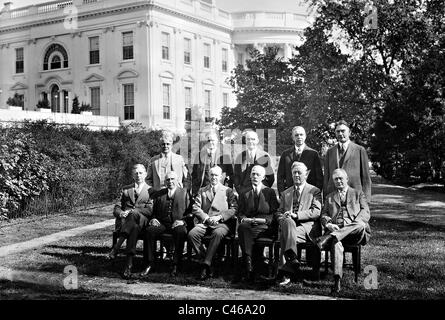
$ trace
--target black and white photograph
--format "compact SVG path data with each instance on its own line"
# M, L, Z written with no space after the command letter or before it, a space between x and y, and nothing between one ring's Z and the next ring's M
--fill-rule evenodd
M145 300L149 308L166 310L165 316L181 319L242 317L271 320L276 309L291 311L305 300L335 307L340 301L444 301L445 289L445 3L440 0L3 0L0 4L0 301L124 301Z

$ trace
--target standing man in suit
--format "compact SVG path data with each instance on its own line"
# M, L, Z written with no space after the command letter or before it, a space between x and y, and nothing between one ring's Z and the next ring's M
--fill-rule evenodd
M222 154L217 133L211 130L206 136L207 142L204 148L200 152L192 167L192 194L196 195L199 189L209 184L209 174L208 176L209 169L217 165L222 168L223 176L223 184L233 188L233 169L231 157L227 154Z
M152 157L148 166L148 170L147 181L154 191L158 191L165 187L165 177L167 173L172 171L176 172L178 179L177 181L179 186L188 189L190 188L190 176L182 156L172 152L173 142L173 134L170 132L164 131L160 140L161 149L161 153Z
M331 250L331 260L334 266L334 285L332 289L333 293L339 292L341 288L340 282L342 277L343 257L344 248L342 242L350 244L358 244L365 245L369 240L371 231L369 226L370 212L364 192L348 186L348 177L345 169L335 169L332 175L336 190L328 195L324 204L321 215L321 222L326 231L325 235L317 239L317 246L322 250L328 248Z
M366 197L368 202L371 201L371 180L369 172L369 164L367 152L362 146L356 144L350 140L350 130L348 124L343 120L336 123L335 131L338 142L339 143L328 149L324 163L324 195L325 197L330 193L336 190L332 176L334 169L341 168L345 170L349 178L348 182L350 186L358 191L363 191Z
M298 244L310 241L315 244L317 237L321 235L321 231L319 221L321 209L321 191L316 187L307 183L308 171L306 165L301 162L294 162L291 169L294 181L294 185L284 191L281 195L281 203L276 215L281 231L280 237L281 255L285 257L286 262L281 268L284 274L283 280L279 285L287 285L290 281L290 277L286 276L298 272L300 263L297 257L297 248ZM313 253L313 262L314 278L319 279L320 258L321 260L320 251L316 249Z
M246 271L248 281L254 280L252 261L252 253L255 239L264 236L273 236L273 232L278 230L272 230L271 226L274 215L279 206L276 194L274 190L266 186L262 182L265 177L265 168L259 165L255 165L251 171L251 186L240 193L238 215L240 222L238 229L239 241L243 255Z
M142 277L148 275L152 269L155 258L155 249L156 241L162 233L169 233L173 235L174 245L175 249L171 269L171 276L177 276L177 266L181 264L185 243L187 239L187 232L186 223L184 219L186 215L186 211L189 209L190 203L189 197L187 191L177 185L177 174L173 171L166 173L165 180L166 188L161 189L156 195L153 206L153 215L146 228L147 245L146 252L148 260L148 265L142 273Z
M247 150L243 151L237 156L234 167L234 186L238 193L251 185L250 178L250 173L254 165L260 165L264 167L266 171L266 175L263 182L267 187L272 187L275 179L274 177L274 173L271 156L268 153L259 149L258 146L259 141L257 133L253 131L248 131L245 136L246 142Z
M229 188L221 184L222 170L218 165L209 169L210 180L210 184L200 189L194 200L193 208L192 212L199 221L189 233L188 237L197 255L203 258L202 263L202 268L200 276L200 280L204 280L212 275L211 268L212 260L222 239L230 232L227 222L237 213L238 206L236 197L231 188ZM202 248L202 238L206 235L210 235L211 237L206 253Z
M133 258L136 252L136 247L138 236L145 228L152 213L153 200L150 195L152 194L150 188L145 181L147 174L145 167L141 164L135 164L132 169L132 176L135 183L124 187L121 195L120 204L115 205L113 214L116 218L116 229L119 233L118 239L116 244L108 255L108 259L115 259L118 251L125 240L127 238L126 253L127 257L126 266L124 272L124 278L130 278L133 264Z
M321 161L318 152L309 147L305 143L306 137L306 133L304 128L300 126L295 126L292 130L292 137L295 144L294 146L284 151L280 158L277 176L277 186L279 194L280 194L286 189L294 185L291 168L292 164L296 161L304 163L308 169L309 173L307 181L308 183L317 187L318 189L323 190L323 175Z

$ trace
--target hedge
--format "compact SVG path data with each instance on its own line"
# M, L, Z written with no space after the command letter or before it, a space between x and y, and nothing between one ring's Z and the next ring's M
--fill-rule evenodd
M131 168L134 163L148 164L151 157L158 152L158 143L161 131L146 131L137 125L122 128L117 131L90 131L85 126L65 127L44 121L28 122L19 126L4 128L0 127L0 220L37 214L49 214L65 209L116 199L122 186L131 182Z

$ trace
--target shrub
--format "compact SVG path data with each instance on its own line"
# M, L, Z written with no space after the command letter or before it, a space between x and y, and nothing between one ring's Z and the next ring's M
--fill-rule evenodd
M49 186L51 182L58 179L58 170L54 166L50 158L44 154L36 150L36 143L33 137L29 134L12 130L8 134L5 130L0 137L0 192L1 218L9 218L11 212L21 209L26 199L32 199L38 196L44 191L49 190Z
M49 100L44 98L43 100L39 100L37 104L36 105L37 108L45 109L49 109L50 107Z
M23 108L24 104L24 102L21 97L18 93L15 93L12 99L11 97L6 101L7 105L12 106L19 106Z

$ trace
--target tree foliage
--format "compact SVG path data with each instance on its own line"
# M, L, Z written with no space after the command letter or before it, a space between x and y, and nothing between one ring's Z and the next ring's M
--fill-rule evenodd
M319 149L333 141L333 122L342 118L350 123L354 140L370 148L371 159L377 172L387 178L409 180L444 179L445 154L444 150L445 130L444 124L445 112L444 90L445 84L445 29L444 25L445 7L441 0L402 0L398 1L374 0L371 12L365 1L332 0L310 0L316 11L314 23L305 30L305 42L296 49L295 55L288 61L274 57L274 52L268 50L264 55L256 51L244 69L240 65L229 80L238 97L239 105L232 109L224 109L220 123L223 128L235 128L260 127L277 129L279 143L290 143L290 130L295 125L303 125L308 133L308 143ZM369 21L370 16L374 21L375 25Z

